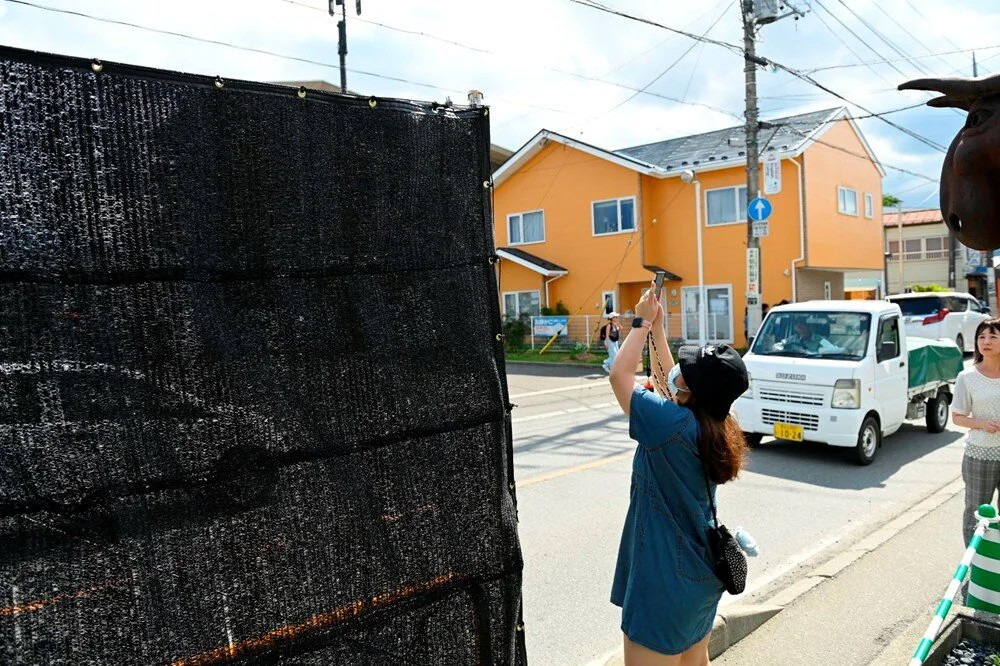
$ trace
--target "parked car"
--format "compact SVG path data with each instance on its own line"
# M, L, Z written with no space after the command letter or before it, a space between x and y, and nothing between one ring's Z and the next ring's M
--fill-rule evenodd
M884 437L895 433L907 419L925 419L928 432L940 433L947 424L953 384L963 367L962 354L952 341L909 338L901 334L901 314L899 306L883 301L814 301L772 307L744 361L751 377L750 387L732 407L750 446L759 446L764 436L793 441L809 441L853 449L855 461L865 466L874 460Z
M983 307L977 299L968 293L954 292L919 292L887 296L887 300L898 305L902 312L906 336L953 340L963 352L975 351L975 331L980 322L990 318L989 309Z

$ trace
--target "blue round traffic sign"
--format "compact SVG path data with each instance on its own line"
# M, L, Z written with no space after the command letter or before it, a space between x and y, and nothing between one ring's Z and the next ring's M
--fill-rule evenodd
M770 217L772 210L772 205L769 200L763 197L758 197L749 202L747 210L749 218L754 221L764 221Z

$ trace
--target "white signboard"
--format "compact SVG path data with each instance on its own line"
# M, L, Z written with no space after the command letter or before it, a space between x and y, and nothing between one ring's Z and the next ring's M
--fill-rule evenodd
M747 248L747 287L746 291L755 294L759 294L759 277L760 273L759 260L759 248Z
M781 164L777 154L773 152L766 155L763 161L764 171L764 194L768 195L780 193L781 189Z
M752 233L754 238L769 237L769 222L765 220L766 221L752 221Z
M976 272L976 267L983 265L983 255L981 251L975 250L964 246L964 254L965 272L968 273Z

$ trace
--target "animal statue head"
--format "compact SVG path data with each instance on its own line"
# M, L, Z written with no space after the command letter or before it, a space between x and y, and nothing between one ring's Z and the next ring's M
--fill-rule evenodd
M899 86L899 90L922 90L938 92L943 95L932 99L927 104L933 107L952 107L968 111L966 123L953 140L944 159L940 183L940 205L944 220L960 242L973 249L990 250L1000 248L1000 74L974 79L952 77L919 79L907 82Z

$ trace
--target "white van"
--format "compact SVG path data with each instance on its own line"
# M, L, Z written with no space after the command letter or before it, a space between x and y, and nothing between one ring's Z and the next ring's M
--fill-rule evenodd
M900 306L904 318L906 336L939 339L943 338L954 341L963 352L971 352L975 350L975 332L978 324L991 317L988 309L983 308L980 302L970 294L958 292L917 292L887 296L887 300Z
M813 441L853 449L858 464L869 464L875 459L883 437L895 433L906 419L925 418L928 432L942 432L947 422L953 382L963 367L962 352L951 342L903 336L902 314L898 305L885 301L812 301L771 308L744 360L750 375L750 388L733 404L733 411L752 446L757 446L765 435L792 441Z

